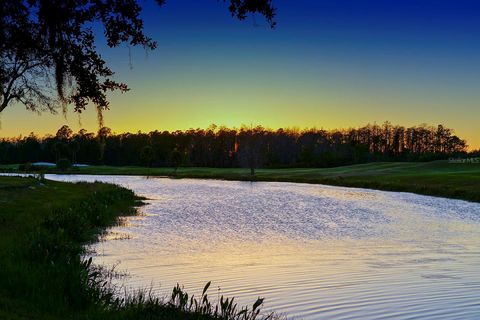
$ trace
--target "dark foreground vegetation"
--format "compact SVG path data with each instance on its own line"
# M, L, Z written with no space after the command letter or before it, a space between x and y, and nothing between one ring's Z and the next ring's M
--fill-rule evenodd
M111 185L99 183L90 184L84 183L70 184L30 178L0 177L0 319L254 319L259 317L259 308L263 300L259 299L250 310L237 308L232 299L220 299L218 306L211 303L207 295L208 283L201 297L190 297L178 286L174 289L170 298L164 301L144 291L130 296L118 296L115 287L111 285L108 276L109 272L91 264L91 259L84 258L84 244L95 239L107 226L117 223L120 215L133 214L133 207L138 200L132 192L126 189Z
M103 128L96 134L81 130L75 134L68 126L64 126L54 135L41 138L34 135L12 139L0 139L0 164L13 164L43 161L56 163L61 159L67 159L72 163L79 163L95 165L164 167L174 167L181 166L231 168L239 167L270 168L299 167L330 167L380 161L427 161L447 159L453 156L466 156L466 142L454 134L452 130L440 125L433 127L424 125L407 128L386 122L382 125L368 125L360 128L341 130L332 130L308 129L304 130L286 129L270 130L262 127L233 129L213 125L206 129L192 129L184 131L162 132L113 134L109 128Z

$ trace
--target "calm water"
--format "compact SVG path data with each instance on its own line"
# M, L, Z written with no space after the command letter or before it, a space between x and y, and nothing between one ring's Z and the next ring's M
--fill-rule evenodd
M112 182L131 188L138 194L149 198L148 205L141 208L141 216L128 218L125 226L113 228L105 240L94 246L96 263L108 266L118 264L117 271L127 271L130 275L122 280L127 288L153 287L165 296L178 281L190 292L198 293L207 281L212 280L211 295L216 296L216 289L221 288L221 294L237 297L241 304L252 304L258 296L265 296L265 309L285 314L290 318L313 319L480 319L480 204L408 194L291 183L259 183L114 176L72 176L48 175L49 179L68 181L101 181Z

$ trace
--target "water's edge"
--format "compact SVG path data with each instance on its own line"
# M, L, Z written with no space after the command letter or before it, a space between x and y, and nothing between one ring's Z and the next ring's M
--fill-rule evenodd
M130 272L125 285L134 288L151 286L161 294L166 294L179 281L190 291L197 292L211 279L214 287L220 287L222 294L237 297L239 304L249 304L259 296L265 296L267 309L306 319L377 319L386 318L407 319L413 315L427 319L480 318L479 294L480 274L477 267L480 263L480 205L470 202L410 194L307 184L270 182L246 182L211 180L149 178L134 176L57 176L46 177L63 181L97 180L120 184L151 200L140 210L140 216L128 218L125 225L111 229L108 239L95 245L97 263L111 266L120 262L118 269Z

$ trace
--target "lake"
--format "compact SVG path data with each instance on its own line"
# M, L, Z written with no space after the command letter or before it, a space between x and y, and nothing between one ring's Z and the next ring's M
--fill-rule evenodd
M127 218L122 226L111 228L103 241L92 246L95 263L110 267L116 265L116 271L129 273L119 281L129 289L152 287L159 295L168 295L175 284L180 282L190 293L199 293L207 281L212 281L210 296L224 295L237 297L239 303L251 305L259 295L265 298L264 310L273 310L294 319L480 319L480 204L411 194L306 184L155 178L123 176L46 175L48 179L63 181L103 181L122 185L149 199L140 210L140 215Z

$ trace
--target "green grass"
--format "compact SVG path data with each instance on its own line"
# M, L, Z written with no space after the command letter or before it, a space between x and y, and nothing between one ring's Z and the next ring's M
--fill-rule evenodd
M134 213L134 206L139 200L130 190L116 186L102 183L67 183L16 177L0 177L0 319L53 319L191 319L236 319L253 320L259 317L259 307L264 300L259 299L252 308L238 308L232 299L223 299L218 307L210 302L205 295L195 298L191 297L179 287L175 288L169 301L164 301L143 291L120 298L108 280L108 271L99 269L83 258L85 244L96 239L105 228L117 222L119 216Z
M132 206L138 201L131 191L116 186L99 183L79 183L75 184L16 177L0 177L0 319L142 319L174 319L180 317L184 319L210 319L215 318L211 304L201 306L202 310L185 300L186 293L177 288L176 295L171 304L166 304L154 297L143 295L131 296L122 301L114 301L109 287L89 264L81 259L84 244L94 240L107 227L116 223L118 216L133 213ZM253 179L259 181L282 181L325 184L411 192L422 194L462 199L480 202L480 164L450 164L446 162L424 163L375 163L324 169L303 168L281 169L258 169ZM198 178L240 180L252 180L248 169L179 168L177 172L170 168L92 166L70 171L69 173L168 176L178 178ZM14 170L14 165L8 168L0 166L0 170ZM240 311L233 309L229 319ZM251 309L248 315L253 320Z
M115 222L118 215L131 213L135 198L131 191L110 185L97 183L93 184L71 184L48 181L41 181L31 178L0 177L0 318L25 319L58 319L77 312L82 313L94 305L85 302L85 310L76 308L81 302L74 302L75 298L81 299L89 289L79 283L79 276L82 271L80 255L83 249L82 244L94 240L97 233L103 228Z
M239 180L276 181L311 183L375 189L393 191L411 192L420 194L445 197L480 202L480 164L452 164L445 161L438 161L434 162L381 162L330 168L300 168L278 169L256 169L256 175L252 178L249 173L249 169L241 168L179 168L177 172L170 168L123 167L103 166L92 166L77 169L69 173L89 174L165 176L180 178L193 178Z

